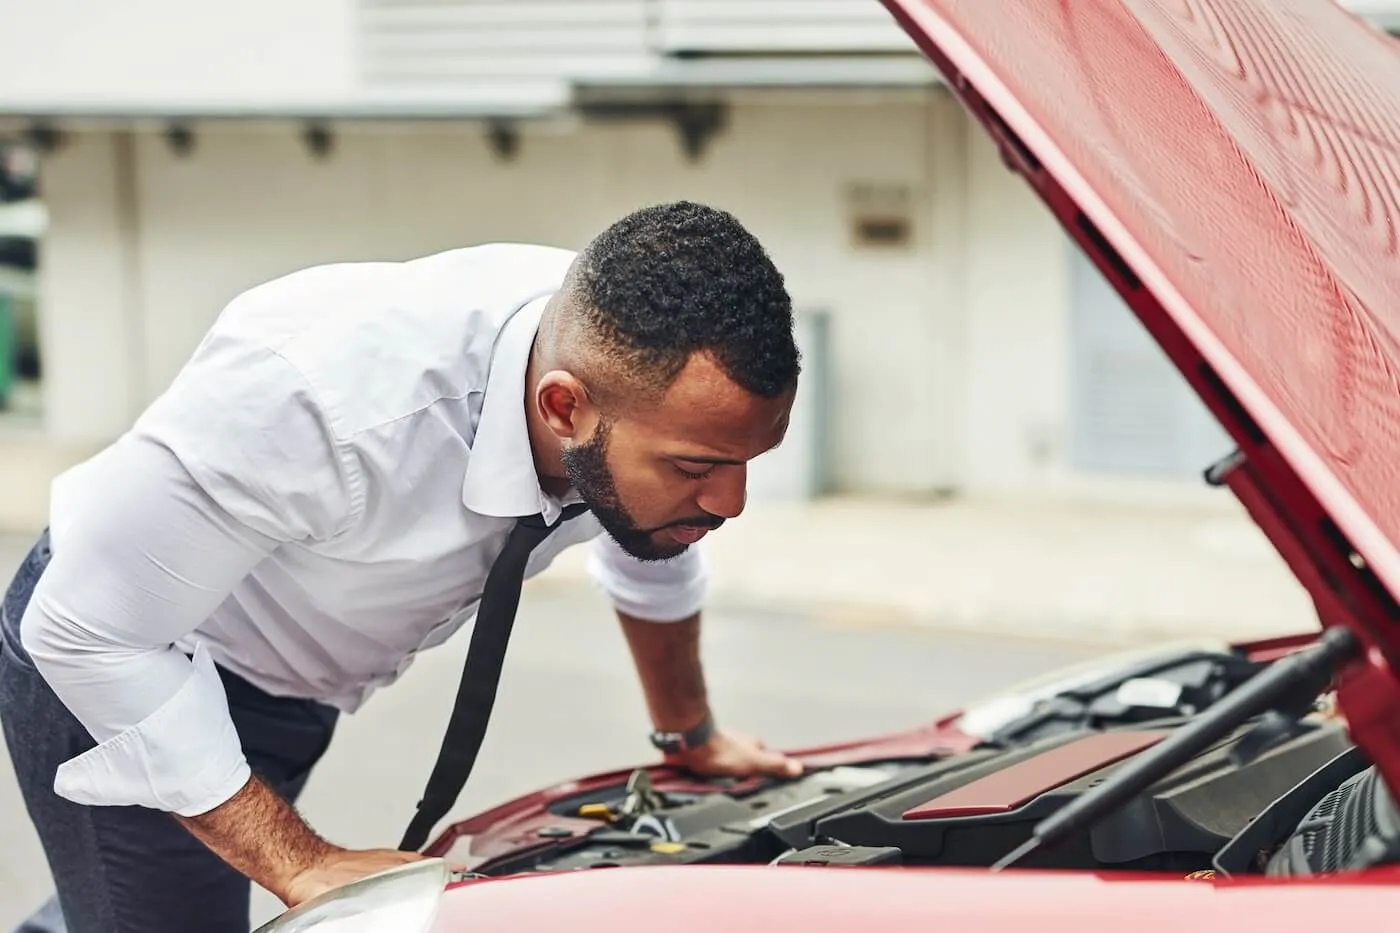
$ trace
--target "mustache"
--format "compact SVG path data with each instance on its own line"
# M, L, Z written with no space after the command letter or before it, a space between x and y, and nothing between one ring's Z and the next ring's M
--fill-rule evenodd
M658 531L676 527L697 527L713 530L723 525L726 520L722 517L706 514L706 515L693 517L670 522L653 530Z

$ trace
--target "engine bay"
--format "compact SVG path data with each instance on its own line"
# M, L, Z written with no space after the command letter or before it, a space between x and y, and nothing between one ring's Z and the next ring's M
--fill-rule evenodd
M702 791L662 791L642 769L615 785L553 800L547 807L552 817L597 823L587 830L539 828L539 842L489 859L472 870L482 876L655 865L735 863L842 867L878 865L992 867L1009 852L1029 843L1041 822L1102 785L1179 732L1263 668L1232 653L1187 652L1060 690L1002 722L965 754L870 761L813 770L796 779L767 781L739 792L719 781ZM1099 817L1088 829L1025 855L1017 867L1105 871L1278 873L1276 853L1312 843L1298 841L1297 826L1325 795L1366 767L1343 725L1315 698L1295 717L1280 717L1272 710L1239 723Z

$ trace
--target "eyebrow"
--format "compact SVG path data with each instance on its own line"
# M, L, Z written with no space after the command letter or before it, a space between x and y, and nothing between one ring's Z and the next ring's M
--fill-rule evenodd
M717 465L745 465L748 461L740 459L736 459L703 455L690 455L678 453L670 453L669 457L674 460L682 460L687 462ZM781 446L782 440L767 449L766 453Z

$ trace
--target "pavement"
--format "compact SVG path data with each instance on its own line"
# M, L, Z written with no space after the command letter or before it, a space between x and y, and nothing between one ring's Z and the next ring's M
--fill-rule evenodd
M1013 638L888 621L879 611L833 612L771 604L745 608L735 597L734 577L722 575L724 596L707 612L703 646L712 703L722 723L759 734L778 747L801 747L893 731L924 722L1010 684L1103 652L1101 645L1024 637ZM620 632L604 600L565 565L528 583L492 725L477 768L452 815L455 819L564 779L655 760L645 740L645 710ZM466 650L464 632L450 642L420 657L399 683L375 696L359 713L343 719L328 754L311 779L300 807L307 820L331 840L349 846L395 846L435 756ZM7 933L51 891L38 839L28 823L5 754L0 756L0 933ZM26 536L0 536L0 576L7 579L29 543ZM253 923L273 917L278 905L266 892L255 890ZM720 570L742 555L730 548L716 562ZM829 591L815 585L809 597Z
M856 627L909 626L1107 645L1201 636L1241 639L1313 630L1318 626L1311 600L1264 535L1226 490L1187 493L1134 501L1063 496L1022 499L975 497L932 502L843 498L755 507L702 541L712 565L711 605L805 611L830 623ZM579 549L561 556L545 575L559 580L586 581L585 554Z

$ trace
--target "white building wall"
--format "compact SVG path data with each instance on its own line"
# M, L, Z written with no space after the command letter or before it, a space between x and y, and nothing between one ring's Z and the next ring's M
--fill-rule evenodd
M912 42L878 0L468 0L405 3L401 0L245 0L239 3L178 0L0 0L0 60L0 115L47 116L129 114L197 117L211 114L276 112L283 115L328 117L366 111L475 113L482 115L553 110L566 106L575 84L646 84L696 73L685 57L698 52L701 72L727 64L779 74L796 70L823 77L882 74L923 85L932 77ZM820 60L832 51L843 59Z
M129 144L110 134L76 137L60 158L44 163L43 174L50 235L42 241L39 266L39 332L44 371L44 403L47 429L55 441L83 443L104 440L125 428L138 401L135 356L139 317L136 271L139 257L138 230L131 193L136 156Z
M698 165L687 162L667 124L526 126L517 162L496 161L478 128L437 124L341 129L328 159L311 157L291 125L201 127L193 154L177 157L159 135L76 134L44 164L52 227L42 255L46 431L72 457L111 439L167 384L224 303L242 289L306 264L345 259L407 257L489 239L546 241L576 247L623 211L653 201L687 196L732 209L762 238L786 273L798 307L831 312L830 478L839 492L921 495L950 488L996 494L1178 495L1182 486L1077 474L1070 466L1070 246L1052 217L941 90L911 97L851 100L788 96L736 106L729 126ZM850 240L845 193L855 183L905 183L915 193L914 243L907 251L859 249ZM0 446L0 459L27 448Z
M1059 223L1019 177L1009 171L983 132L968 130L966 159L969 199L964 230L968 244L966 292L966 385L960 442L963 488L1000 492L1032 492L1061 482L1066 469L1070 395L1069 372L1069 245Z
M3 108L100 110L140 103L142 109L154 112L200 103L256 107L260 103L310 100L335 103L352 97L351 4L345 0L242 0L238 3L189 2L185 0L0 0L0 89Z
M1176 485L1077 475L1070 467L1070 246L1049 213L940 90L912 97L857 100L787 96L742 104L699 164L687 162L667 124L527 125L517 162L498 162L477 128L436 124L339 130L328 159L309 155L292 125L201 127L192 154L176 156L159 135L77 134L45 163L45 188L53 225L41 261L48 437L75 456L115 436L168 383L225 302L244 288L310 263L359 258L401 258L491 239L546 241L575 247L630 207L685 196L732 209L762 238L787 276L798 307L831 313L830 477L839 492L921 495L950 488L993 494L1177 495ZM846 189L856 183L908 184L916 203L913 246L885 251L855 247L849 234ZM0 446L0 459L26 448Z
M405 257L490 239L545 241L575 247L620 214L644 203L687 196L733 210L763 240L787 275L796 304L832 313L831 477L840 490L921 494L956 483L959 467L975 484L995 475L978 458L988 454L1024 457L1019 443L994 440L1008 430L1001 404L1023 421L1025 415L995 393L977 408L980 383L965 387L960 380L985 368L981 353L1016 379L1027 405L1044 395L1031 374L1048 368L1028 345L1018 366L998 359L1003 349L978 318L989 313L1014 333L1047 314L1042 305L1057 261L1038 252L1035 207L1002 192L1018 182L995 172L965 174L962 115L940 92L881 102L804 98L742 104L701 162L686 162L669 125L527 126L516 163L497 162L477 129L442 125L340 129L328 159L309 156L292 126L209 125L199 131L194 152L180 158L155 134L134 135L130 204L123 212L115 166L119 136L79 135L49 159L44 178L54 222L44 253L48 420L55 436L99 444L114 435L169 381L224 303L241 289L307 264L344 259ZM882 251L853 247L847 224L846 188L857 183L906 184L913 193L916 220L911 248ZM1006 271L980 255L1020 228L1020 248L1038 268L1029 287L1011 288ZM950 431L960 420L979 447L961 458ZM1023 214L1024 228L995 207L1003 202ZM1001 461L993 465L1014 478L1023 467ZM991 297L962 291L982 283ZM965 203L978 223L963 226ZM973 407L961 418L959 397ZM1063 316L1051 310L1046 330ZM124 263L120 241L132 250Z

